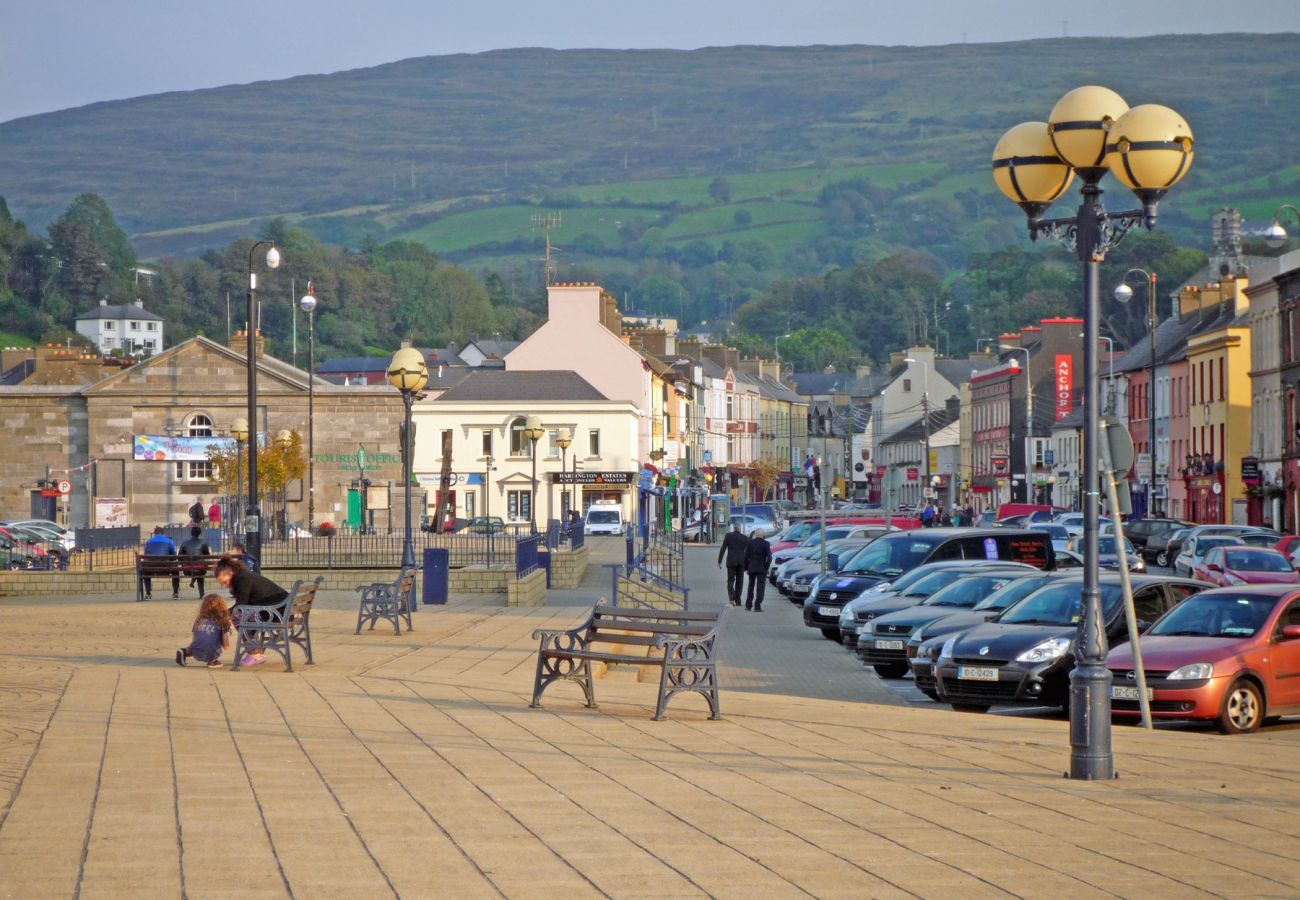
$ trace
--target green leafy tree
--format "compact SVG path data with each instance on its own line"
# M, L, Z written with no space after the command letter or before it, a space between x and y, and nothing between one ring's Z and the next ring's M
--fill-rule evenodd
M731 202L732 194L732 187L728 179L719 175L711 181L708 187L708 193L715 203L719 205L724 205Z

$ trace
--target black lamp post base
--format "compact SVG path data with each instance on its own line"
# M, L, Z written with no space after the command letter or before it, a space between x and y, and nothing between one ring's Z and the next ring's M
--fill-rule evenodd
M1071 747L1070 778L1084 780L1110 780L1115 776L1111 740L1111 713L1110 694L1112 679L1110 671L1103 665L1081 664L1070 673L1070 735Z

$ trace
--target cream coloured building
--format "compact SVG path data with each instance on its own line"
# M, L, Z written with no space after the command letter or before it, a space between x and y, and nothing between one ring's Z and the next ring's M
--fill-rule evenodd
M416 437L413 473L427 493L428 515L434 517L443 466L444 432L450 432L451 508L456 517L498 516L508 522L527 523L534 519L541 529L549 518L561 519L571 506L584 509L597 499L620 502L626 519L632 516L638 469L637 456L641 418L633 402L609 399L582 376L567 370L514 371L484 370L473 373L435 399L418 403L414 410ZM528 415L540 416L546 433L536 448L537 493L533 489L533 446L522 432ZM559 445L560 432L567 429L573 440L566 452Z

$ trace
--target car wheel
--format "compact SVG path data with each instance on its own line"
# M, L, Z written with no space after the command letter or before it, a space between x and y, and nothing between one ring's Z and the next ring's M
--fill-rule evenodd
M986 713L990 707L987 705L963 703L952 703L951 705L954 710L959 712L982 713Z
M822 628L821 633L826 639L838 642L840 639L840 633L838 628Z
M922 689L922 693L931 700L937 702L942 702L941 699L936 691L928 689Z
M1264 718L1264 705L1260 691L1254 683L1245 679L1238 679L1226 692L1218 722L1219 729L1225 734L1241 734L1253 732L1258 729Z
M880 677L888 679L902 679L910 669L906 663L896 664L874 664L873 667L875 671Z
M1167 567L1168 563L1168 556L1167 552L1161 551L1156 556L1156 562L1159 567Z

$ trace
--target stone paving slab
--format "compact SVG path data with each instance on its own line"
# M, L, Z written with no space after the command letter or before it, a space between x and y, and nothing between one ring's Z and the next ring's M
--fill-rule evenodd
M735 616L727 626L745 652L722 670L724 720L710 723L702 698L678 697L664 722L653 722L654 687L623 678L597 682L598 710L585 710L575 685L553 685L541 710L528 709L536 650L532 630L580 620L582 607L506 609L501 597L471 597L417 613L414 633L353 633L355 595L325 596L313 619L317 664L286 672L277 661L246 671L177 668L170 657L194 614L191 603L137 604L117 598L0 601L0 897L139 896L359 897L706 896L1300 896L1293 871L1300 842L1300 748L1292 731L1227 739L1212 734L1115 729L1118 781L1096 785L1062 779L1069 752L1065 722L966 715L857 701L733 688L762 678L760 647L783 647L777 618Z

